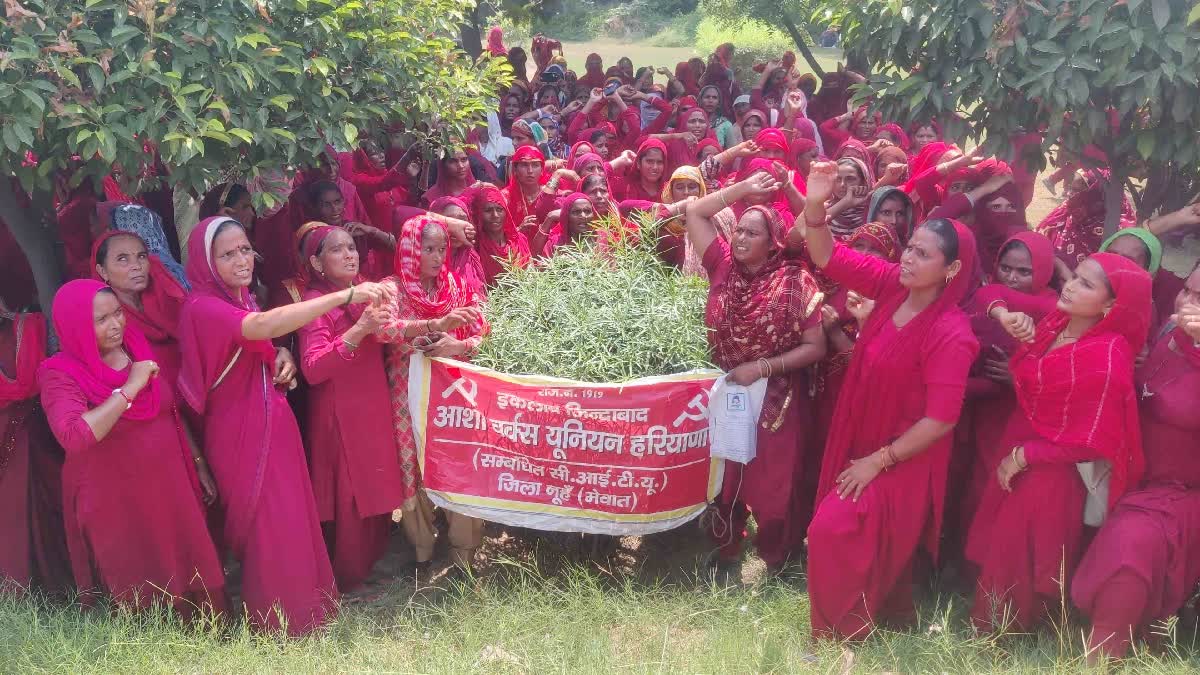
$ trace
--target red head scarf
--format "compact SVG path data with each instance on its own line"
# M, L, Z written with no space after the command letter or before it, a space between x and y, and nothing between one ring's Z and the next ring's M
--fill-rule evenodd
M874 160L869 149L863 142L853 138L849 138L837 148L833 157L834 161L847 157L854 158L860 160L865 164L872 165Z
M746 121L753 117L758 118L764 130L769 127L768 120L766 113L757 109L749 109L737 123L738 128L744 139L745 139L745 132L744 128Z
M710 146L716 149L719 153L722 149L719 143L715 138L710 137L706 137L698 142L695 151L698 158L702 149Z
M438 274L436 289L432 296L426 293L421 282L421 241L424 230L428 227L437 227L448 239L449 235L442 223L426 216L417 216L403 223L395 254L395 270L396 286L402 295L401 306L408 309L416 319L435 319L444 316L453 309L477 305L475 297L450 270L448 255L444 260ZM481 328L487 325L481 318L481 326L462 326L452 333L458 339L464 339L485 332Z
M178 328L179 315L188 293L155 254L149 254L148 285L141 295L142 309L122 304L127 321L135 325L146 338L153 342L162 342L175 339ZM134 237L146 248L146 244L138 235L128 232L109 231L97 238L92 246L92 279L102 281L97 269L99 249L104 242L119 236Z
M908 165L908 157L904 150L896 146L889 146L880 150L876 156L873 165L878 166L882 163L885 167L890 164L901 164Z
M928 126L934 130L936 137L936 142L942 141L943 137L943 131L941 126L936 120L930 119L930 120L923 122L918 121L911 124L909 128L909 136L914 137L921 128Z
M908 136L902 128L897 123L888 123L878 127L878 132L885 132L895 138L895 142L904 152L908 152L911 144Z
M741 364L788 351L801 344L803 332L817 319L822 297L815 280L799 262L783 254L784 223L776 210L768 206L751 206L741 217L752 212L763 214L772 244L772 251L766 263L753 273L735 260L725 284L710 291L706 312L706 324L710 330L708 337L715 363L727 371ZM760 419L765 428L777 428L788 406L796 375L770 377Z
M854 349L837 404L823 459L818 494L818 502L830 493L837 477L846 467L851 459L876 450L894 440L895 431L891 426L900 415L904 400L909 393L909 383L874 378L863 364L863 349ZM958 306L972 289L972 271L976 264L976 244L971 229L956 221L950 221L956 230L961 270L947 285L938 298L900 329L897 337L889 342L889 354L918 354L930 346L925 344L932 331L950 317L957 316L965 326L966 320ZM896 292L881 298L860 332L858 345L867 345L886 329L893 330L891 324L896 311L909 294Z
M635 185L640 183L642 179L640 166L640 162L650 150L658 150L662 153L664 164L669 160L669 152L665 143L659 139L649 138L640 143L636 153L635 160L626 172L627 179L630 183ZM660 180L659 187L668 177L666 167L664 167L664 174ZM657 189L653 192L657 194Z
M782 153L785 160L789 152L789 144L787 138L780 129L772 127L767 127L759 131L754 140L761 150L774 150Z
M603 158L599 155L592 152L588 152L575 158L571 168L576 173L581 175L580 173L589 163L599 163L603 169L604 162Z
M528 264L531 256L528 242L513 223L506 217L503 224L504 244L499 244L482 232L477 233L475 242L483 270L485 284L492 285L496 277L504 271L503 261L512 259L519 268ZM476 193L473 203L472 216L478 228L482 228L484 206L490 203L498 204L507 210L508 206L500 190L490 185L484 187Z
M503 43L503 29L497 25L489 29L487 41L487 48L490 55L495 56L507 56L508 52L507 48Z
M320 273L313 268L311 262L311 257L316 255L327 238L335 232L342 229L324 224L320 224L308 231L301 241L300 253L303 263L303 269L307 277L306 282L306 288L325 294L339 290ZM366 303L346 306L345 304L336 311L341 311L347 316L351 323L357 322L367 307ZM360 274L352 282L359 283L362 279ZM360 271L363 264L360 259Z
M53 304L52 317L55 331L59 339L61 351L44 362L41 367L66 373L79 387L90 406L98 406L112 397L114 390L123 386L129 378L128 372L115 370L102 361L96 337L93 310L93 303L97 293L109 288L100 282L90 279L80 279L68 282L57 291ZM132 405L121 416L132 420L148 420L157 416L160 409L159 384L156 378L151 378L146 388L139 392ZM148 341L134 325L126 324L123 340L124 348L133 362L153 360L154 356Z
M851 247L860 242L867 242L870 247L883 253L886 261L894 263L899 261L901 250L899 241L895 231L891 226L880 222L870 222L859 227L847 240L846 245Z
M1104 226L1105 214L1104 195L1105 187L1111 179L1108 170L1088 170L1085 175L1086 189L1069 197L1065 202L1054 209L1033 229L1046 235L1054 243L1056 250L1062 252L1069 258L1068 263L1072 268L1081 261L1099 249L1104 237ZM1119 229L1131 227L1137 223L1129 198L1122 197Z
M565 159L565 165L569 167L573 166L576 160L581 154L594 153L595 149L591 142L585 137L573 144Z
M940 141L935 141L925 146L910 163L911 170L910 173L915 178L929 169L935 167L943 155L954 149L954 146Z
M585 63L585 72L582 76L578 78L577 83L590 88L602 88L605 84L606 77L604 71L602 57L597 53L591 53L587 55Z
M1053 276L1055 256L1052 243L1043 235L1030 231L1024 231L1011 236L1000 248L995 260L998 269L1003 251L1008 248L1010 243L1018 242L1022 244L1030 254L1033 272L1031 294L1037 294L1046 291Z
M802 137L794 140L791 146L791 152L789 155L789 166L794 169L799 166L799 158L814 149L818 148L815 140Z
M182 366L179 378L179 391L196 412L203 414L206 407L206 395L229 364L228 356L221 347L226 336L217 336L212 326L202 324L181 322L179 332ZM257 302L246 287L231 292L218 277L212 258L212 248L218 229L228 221L240 227L234 219L217 215L202 221L193 228L188 240L186 272L191 291L188 302L193 302L203 299L214 299L247 311L258 311ZM238 339L247 356L259 358L270 368L277 352L270 340L247 341Z
M690 62L686 61L682 62L678 62L675 68L675 77L684 87L686 94L693 96L698 96L700 88L699 76L694 70Z
M1017 398L1035 430L1056 445L1088 448L1112 464L1109 492L1109 507L1140 481L1144 467L1132 361L1147 339L1152 310L1152 278L1135 263L1115 254L1099 253L1090 257L1102 266L1114 295L1114 304L1106 316L1073 343L1047 351L1071 317L1058 309L1038 323L1034 342L1020 346L1010 363Z
M11 320L14 337L14 353L15 371L10 375L0 371L0 408L31 398L38 393L37 372L46 355L47 341L47 333L44 317L39 312L15 315Z

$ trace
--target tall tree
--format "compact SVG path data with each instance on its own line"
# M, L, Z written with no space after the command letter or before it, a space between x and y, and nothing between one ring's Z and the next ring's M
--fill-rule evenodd
M1011 135L1021 130L1045 130L1045 147L1055 144L1076 157L1090 144L1105 152L1113 178L1106 192L1107 229L1116 229L1123 190L1132 191L1140 217L1182 206L1200 190L1200 154L1195 133L1200 126L1200 32L1190 20L1198 17L1192 0L909 0L864 0L849 6L845 17L846 39L859 46L875 64L889 64L858 91L858 97L875 96L879 108L898 118L956 114L964 116L990 149L1003 152Z
M328 143L344 148L356 142L360 128L401 121L411 129L428 122L427 141L440 144L463 136L491 105L510 70L497 59L475 63L455 49L453 37L473 2L465 0L114 0L6 0L6 20L0 27L0 214L28 257L35 274L42 306L47 309L62 278L54 248L56 237L55 190L108 176L116 163L124 167L127 193L135 194L162 179L147 170L153 159L145 149L156 147L173 186L198 194L230 173L248 181L269 170L312 165ZM273 196L258 195L269 205Z

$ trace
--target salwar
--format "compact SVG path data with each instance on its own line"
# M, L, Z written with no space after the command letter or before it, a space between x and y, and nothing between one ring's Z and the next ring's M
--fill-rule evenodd
M346 464L342 461L337 468L337 495L334 521L324 523L325 537L335 578L340 591L345 592L361 586L369 575L373 566L386 552L391 523L390 517L386 514L364 517L360 516L353 497L353 490Z
M930 467L923 462L911 460L875 477L856 502L850 498L842 499L833 490L821 501L808 532L809 550L808 565L812 631L815 637L863 640L878 623L908 624L915 616L911 586L913 561L927 531L932 513L927 476Z

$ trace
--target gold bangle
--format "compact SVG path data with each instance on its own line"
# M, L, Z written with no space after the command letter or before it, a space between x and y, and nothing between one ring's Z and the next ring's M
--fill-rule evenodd
M1017 453L1023 450L1023 446L1015 446L1011 452L1011 457L1014 463L1020 469L1024 469L1028 467L1028 463L1026 462L1023 464Z
M354 294L354 287L352 283L349 288L348 298L344 304L344 306L349 306L353 300Z

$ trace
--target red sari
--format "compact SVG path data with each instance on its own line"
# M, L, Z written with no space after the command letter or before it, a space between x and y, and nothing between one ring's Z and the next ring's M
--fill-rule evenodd
M0 549L0 590L12 584L20 588L38 587L53 594L65 593L73 584L63 528L61 484L62 451L51 434L38 399L37 370L46 355L46 326L41 314L19 314L0 325L0 541L6 542Z
M369 335L353 350L340 337L356 324L366 305L337 308L299 329L299 364L309 385L307 439L311 453L310 472L320 522L328 524L327 535L337 585L343 592L361 585L386 550L393 508L399 503L402 490L398 451L389 426L389 399L382 344ZM312 232L305 242L306 256L313 255L321 243L335 228L327 226ZM337 289L319 279L312 282L303 297L306 301Z
M510 167L507 186L502 191L507 203L506 211L508 222L529 239L535 234L549 212L555 208L556 195L540 188L533 200L526 200L516 177L517 170L515 165L519 162L537 161L542 165L543 171L538 183L545 185L549 178L545 175L545 159L540 150L533 146L523 146L515 151L510 161ZM535 217L535 222L529 227L525 227L525 218L531 215Z
M912 458L875 477L857 501L837 497L836 478L853 459L865 457L891 442L924 417L955 424L960 412L968 370L979 349L966 317L957 306L969 289L969 274L958 273L936 301L898 329L892 318L909 293L899 282L900 267L838 245L823 273L877 303L859 336L838 402L822 465L817 510L809 530L809 585L813 636L863 639L881 619L912 620L914 613L911 586L913 559L922 543L935 556L942 518L946 475L952 437L948 434ZM954 222L959 241L959 257L965 270L974 265L975 243L969 228Z
M973 298L970 313L973 330L980 344L980 354L972 369L967 386L967 395L962 418L956 433L956 446L951 465L947 505L953 507L947 528L956 549L960 549L988 483L996 481L995 470L1010 448L1004 450L1001 439L1009 418L1018 407L1013 386L999 383L985 376L984 360L1002 358L995 351L1000 349L1005 359L1014 354L1019 344L986 312L997 304L1028 314L1037 322L1054 310L1058 294L1048 286L1053 275L1054 251L1048 239L1034 232L1026 231L1011 238L1000 247L1001 252L1013 241L1021 242L1030 253L1033 267L1033 286L1030 293L1021 293L998 283L989 284L977 291Z
M1119 500L1082 559L1071 587L1071 600L1091 618L1094 629L1088 645L1116 658L1126 655L1132 639L1147 632L1152 622L1167 620L1183 606L1200 580L1200 464L1196 460L1196 439L1200 437L1200 418L1196 415L1200 378L1200 353L1191 337L1170 325L1163 332L1137 376L1141 401L1139 408L1146 469L1142 484Z
M510 261L519 267L527 266L531 255L528 241L509 217L506 210L506 217L503 224L503 243L498 243L482 231L477 231L475 243L482 268L485 287L493 286L497 277L504 272L504 261ZM471 212L475 223L479 223L478 229L482 229L482 213L486 205L490 203L499 204L507 210L508 204L502 191L493 186L487 185L478 191L473 199Z
M224 542L243 563L242 595L253 626L277 631L285 618L289 635L302 635L324 624L334 616L338 594L323 539L299 430L284 393L270 383L276 350L268 340L250 341L241 336L242 320L258 309L251 295L242 289L234 296L216 275L211 263L212 240L219 225L232 219L217 217L200 222L189 236L187 272L193 291L181 314L179 333L183 358L179 385L182 397L204 420L205 455L216 480L225 515Z
M1104 269L1116 297L1110 313L1075 342L1049 349L1071 317L1057 310L1039 323L1034 341L1019 348L1009 364L1021 412L1011 416L1001 443L1002 454L1022 445L1028 467L1012 480L1012 492L1004 492L996 479L989 482L968 536L966 556L980 568L971 620L980 628L1028 630L1057 612L1063 588L1068 588L1083 548L1083 511L1088 492L1075 465L1079 462L1106 460L1111 466L1108 507L1139 481L1144 469L1133 376L1133 359L1145 341L1150 319L1151 278L1132 261L1113 254L1100 253L1092 256Z
M129 369L114 371L101 360L95 336L92 308L95 296L106 286L91 279L70 281L57 292L52 314L63 351L44 362L38 374L42 400L53 433L68 453L63 470L64 517L75 582L84 594L105 593L124 606L143 610L161 601L188 617L199 607L225 611L224 575L199 505L190 490L185 455L186 442L172 384L157 377L141 392L104 438L99 440L82 415L106 402L129 377ZM126 325L123 345L132 362L154 358L151 348L135 326Z
M1086 189L1069 197L1065 202L1054 209L1033 229L1050 238L1059 253L1063 254L1072 269L1080 262L1099 250L1105 235L1104 225L1105 217L1105 188L1111 177L1107 170L1091 170L1086 175ZM1136 225L1136 217L1127 197L1123 197L1118 230Z
M769 378L757 435L757 456L746 465L728 463L717 508L729 518L715 519L710 534L720 546L720 557L728 561L740 554L748 512L753 513L757 527L755 546L766 565L776 570L801 551L805 525L793 520L806 445L805 432L812 412L805 368ZM766 217L775 247L771 258L755 273L734 261L729 244L718 236L708 247L702 260L711 284L705 318L715 364L727 372L747 362L778 356L802 345L803 332L820 324L822 296L814 279L799 262L783 255L783 224L776 212L768 207L754 206L746 211L759 211Z

